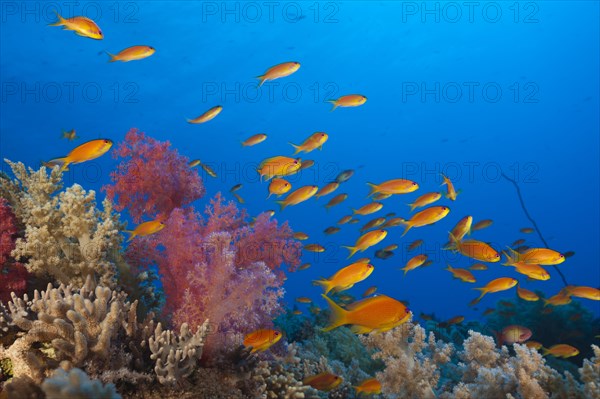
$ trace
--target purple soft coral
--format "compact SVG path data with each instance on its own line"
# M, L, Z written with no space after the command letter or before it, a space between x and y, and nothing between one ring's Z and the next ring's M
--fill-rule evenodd
M5 198L0 198L0 301L7 302L10 300L10 293L14 291L17 296L21 296L26 290L28 273L24 266L20 263L14 261L11 257L11 253L15 246L15 241L17 230L17 220Z

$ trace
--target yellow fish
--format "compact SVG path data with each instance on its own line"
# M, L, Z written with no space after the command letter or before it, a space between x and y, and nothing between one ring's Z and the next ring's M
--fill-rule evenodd
M517 286L517 295L522 299L528 301L537 301L539 300L539 296L534 292L520 287L521 286Z
M331 309L330 324L322 330L329 331L344 325L352 325L353 332L362 334L374 331L384 332L406 322L410 317L410 311L403 303L385 295L380 295L364 299L348 305L346 309L342 308L325 295L321 295L328 303Z
M311 252L316 252L318 253L325 252L325 248L322 245L318 244L308 244L304 246L304 250Z
M376 218L370 221L360 228L360 231L363 232L370 229L377 227L383 224L386 220L385 218L381 217L380 218Z
M331 197L330 201L324 206L328 209L339 204L348 198L348 194L344 193L340 194L339 194L332 198Z
M339 187L339 183L337 182L331 182L320 188L320 189L315 196L317 198L327 195L335 191Z
M374 269L373 265L366 263L354 263L337 271L334 275L327 279L315 280L312 284L321 286L325 290L324 293L327 294L331 291L340 292L351 288L358 282L365 280L372 273Z
M340 228L333 226L328 226L324 231L324 233L329 235L337 233L341 230Z
M55 11L58 21L54 23L49 24L49 26L63 26L63 30L69 30L73 31L78 35L94 39L99 40L103 39L103 34L101 30L95 22L87 17L79 16L74 17L65 19L61 16Z
M401 225L406 221L402 218L396 217L397 218L392 218L387 220L381 227L387 228L388 227L396 227Z
M381 394L382 385L378 380L374 378L370 378L361 382L358 386L353 386L358 394L362 393L370 395L373 394Z
M348 259L352 257L358 251L362 252L372 246L377 244L385 238L387 234L387 230L375 230L364 234L357 240L354 246L343 246L351 251L350 252Z
M427 259L427 255L423 254L419 255L417 255L410 259L404 267L400 269L404 271L405 276L407 272L416 268L423 265Z
M293 238L299 240L306 240L310 237L305 233L301 232L296 232L293 234Z
M527 341L525 344L527 347L533 349L538 350L542 349L542 345L540 342L534 341Z
M142 223L136 227L133 231L129 230L125 230L125 232L130 234L128 242L132 240L137 236L147 236L158 232L163 229L165 225L163 221L158 219L156 220L150 221Z
M236 199L240 204L244 204L245 202L245 201L240 195L236 193L232 193Z
M458 194L455 189L453 184L450 180L449 178L442 174L443 181L442 185L447 185L447 192L446 197L451 200L455 201Z
M358 94L353 94L349 95L345 95L335 100L326 101L333 104L331 111L333 111L338 107L356 107L364 104L368 100L365 96Z
M200 165L205 172L210 176L214 178L218 177L217 176L216 172L208 165L204 164L205 163L200 163Z
M285 199L280 201L276 201L280 206L280 210L283 211L287 206L296 205L301 203L309 199L314 196L318 189L318 186L303 186L288 195Z
M368 215L376 212L382 209L383 205L382 203L377 202L373 202L363 206L358 209L353 209L353 214L363 215Z
M295 300L297 300L297 302L302 303L312 303L312 300L310 298L306 297L299 297Z
M292 187L291 183L283 179L279 178L274 178L270 183L268 187L269 194L267 197L267 199L272 195L274 194L279 197L280 196L287 193Z
M416 213L412 216L410 220L403 220L400 222L406 226L405 230L402 235L403 237L412 227L420 227L432 224L442 219L449 214L450 210L448 207L442 206L433 206Z
M511 254L505 253L508 265L519 262L530 264L549 265L556 265L564 262L566 258L563 254L551 249L545 248L532 248L528 249L522 253L517 252L511 248L507 248Z
M451 233L458 241L462 240L465 236L471 232L472 220L473 220L472 216L466 216L458 222L452 230Z
M587 299L591 300L600 301L600 290L592 287L582 286L569 286L565 289L568 295Z
M420 187L417 183L413 181L404 179L392 179L379 184L367 183L371 190L367 197L369 197L375 194L405 194L416 191Z
M488 270L488 266L482 263L476 263L472 265L468 268L471 270L481 271Z
M311 264L310 263L306 263L299 266L297 270L305 270L309 268L310 268Z
M370 295L374 294L377 290L377 286L372 286L365 290L365 292L361 295L364 297L370 296Z
M453 274L454 278L460 279L461 281L471 283L475 283L476 281L475 277L473 275L469 270L465 269L457 268L453 268L448 263L448 267L445 269Z
M489 293L494 293L507 290L515 286L519 282L515 279L506 277L501 277L503 278L498 278L491 281L484 287L478 288L473 289L481 291L481 295L472 302L473 305L479 302L483 297L485 295Z
M466 240L458 241L450 232L451 244L449 249L456 251L467 257L484 262L496 262L500 261L501 257L500 253L498 252L486 243L476 240Z
M62 138L65 138L71 141L75 139L79 138L76 134L75 128L70 131L63 131L62 134Z
M520 230L522 233L529 234L533 233L535 231L534 229L529 227L524 227L526 228L521 228Z
M243 345L248 348L250 347L252 348L250 353L253 353L265 351L280 340L282 336L281 332L275 330L269 329L260 329L246 335L243 341Z
M431 204L437 201L441 198L441 193L439 192L431 192L422 195L416 199L413 203L411 203L407 204L411 207L410 211L412 212L413 210L417 208L426 206Z
M219 105L210 109L201 115L196 118L192 119L188 119L187 122L193 124L199 124L207 122L213 119L222 111L223 107Z
M493 221L490 219L485 219L476 223L472 226L472 230L474 231L483 229L488 227L493 224Z
M76 164L95 159L108 152L114 143L108 139L98 139L96 140L92 140L82 144L74 149L65 157L53 159L49 162L56 165L61 165L61 172L67 169L70 164Z
M352 221L352 217L351 215L347 215L343 217L337 222L337 224L342 225L348 223L351 219Z
M544 306L552 305L553 306L561 306L566 305L572 302L572 300L569 295L568 295L561 291L557 294L547 299L544 299Z
M137 45L125 49L115 55L110 53L106 52L110 58L109 62L115 62L117 61L126 62L143 59L149 57L155 53L155 49L153 47L144 45Z
M398 247L398 245L396 244L391 244L386 247L382 249L385 251L393 251L397 249Z
M334 389L342 383L343 379L338 376L328 372L322 373L304 378L303 383L304 385L308 385L315 389L326 392Z
M544 268L539 265L533 264L527 264L520 262L518 262L511 265L515 267L515 271L519 273L527 276L530 278L537 280L542 280L544 281L550 279L550 275Z
M188 164L188 165L191 169L192 168L197 166L201 164L201 161L198 159L196 159L191 161Z
M422 239L418 239L414 241L407 247L408 251L411 251L419 247L424 244L424 241Z
M263 75L257 76L257 79L259 79L259 84L258 88L262 86L264 82L269 81L288 76L296 72L300 67L300 62L286 62L274 66L268 69Z
M307 153L317 149L321 150L323 145L328 139L328 135L323 132L316 132L309 137L300 145L296 145L292 143L288 143L296 149L293 155L295 155L301 152L305 152Z
M303 170L312 167L315 163L315 161L311 160L305 160L301 162L301 166L300 166L299 170Z
M565 344L558 344L548 348L542 348L543 356L550 355L563 358L567 358L575 356L579 354L579 350L571 345Z
M301 160L283 156L275 156L264 160L260 163L257 170L261 178L266 177L266 181L274 177L285 176L296 173L301 168Z
M262 142L266 140L268 135L264 134L256 134L241 142L242 146L244 147L253 146Z

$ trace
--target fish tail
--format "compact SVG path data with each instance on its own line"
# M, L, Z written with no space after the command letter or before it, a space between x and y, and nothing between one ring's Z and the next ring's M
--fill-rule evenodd
M505 256L507 259L506 263L502 263L504 264L502 265L511 266L518 262L519 258L519 253L508 247L509 252L503 251L502 252Z
M68 162L66 157L61 157L63 158L58 158L50 160L49 163L53 163L57 165L61 165L60 170L58 171L63 172L67 170L68 170L68 166L70 162Z
M542 347L541 349L542 351L542 356L546 356L549 354L550 350L547 348Z
M330 103L334 105L333 106L331 110L329 111L332 112L338 107L338 105L337 100L328 100L326 101Z
M331 311L330 320L330 324L326 327L322 329L323 333L334 329L340 326L347 324L347 319L348 311L345 310L324 294L320 295L326 300L329 306Z
M472 301L470 305L475 305L480 302L480 301L484 296L487 292L485 287L481 287L483 288L473 288L476 290L482 291L481 292L480 296Z
M109 51L105 51L105 53L111 58L107 61L110 63L113 62L118 61L117 56L108 52ZM188 122L190 121L189 119Z
M274 193L269 192L268 197L267 195L266 199L269 199L272 195Z
M324 293L326 295L330 292L332 288L329 280L324 278L323 278L319 280L315 280L311 283L316 286L320 286L325 290Z
M59 20L55 22L48 25L49 26L60 26L65 25L66 20L59 14L57 10L54 10L55 13L58 19Z
M134 231L130 230L123 230L124 233L130 234L130 236L127 241L128 242L130 242L134 238L136 237L136 233Z
M258 79L259 79L259 83L258 87L261 87L266 80L265 76L264 75L260 75L255 78Z
M412 227L412 226L408 221L402 220L401 223L406 224L406 227L402 235L400 236L402 237L407 234L407 233Z
M302 151L302 150L301 146L296 145L290 142L287 142L294 147L295 150L296 151L292 154L295 155Z
M379 192L379 187L375 184L368 182L367 181L367 185L370 187L370 191L367 197L369 197Z
M406 206L407 204L410 208L410 212L413 212L414 210L417 206L413 203L407 203Z
M286 201L281 200L279 201L275 201L280 207L280 212L284 210L287 205L285 202Z
M442 184L440 186L446 185L448 183L448 179L443 173L439 174L442 176L443 180Z
M358 250L358 248L351 246L342 246L345 248L349 250L350 251L349 255L347 259L350 259Z
M460 240L459 240L454 236L452 232L449 232L450 242L450 249L454 250L455 251L459 250L460 246Z
M406 266L402 268L399 270L403 270L404 272L404 276L406 275L408 271L408 267Z

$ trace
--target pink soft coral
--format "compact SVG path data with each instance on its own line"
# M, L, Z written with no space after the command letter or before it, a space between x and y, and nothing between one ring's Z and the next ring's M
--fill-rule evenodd
M5 198L0 198L0 301L7 302L10 300L10 293L14 291L17 296L21 296L26 290L28 273L23 265L14 261L11 257L11 253L15 246L15 242L17 231L17 220L8 203Z
M125 140L113 153L113 158L121 158L121 162L115 171L111 173L111 178L114 184L103 187L109 197L115 204L115 208L121 212L126 208L136 223L141 222L143 218L148 219L159 217L167 218L172 209L187 205L203 196L205 192L201 179L195 170L189 168L187 158L180 156L176 150L170 148L171 144L167 141L161 142L147 136L136 129L132 129L127 134Z

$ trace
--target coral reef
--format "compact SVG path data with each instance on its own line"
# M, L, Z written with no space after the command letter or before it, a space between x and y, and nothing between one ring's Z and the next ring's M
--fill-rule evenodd
M7 302L10 298L10 293L13 292L20 296L26 291L27 281L29 274L23 265L12 258L11 253L15 247L15 242L17 234L17 221L8 202L5 198L0 197L0 301Z
M121 160L116 171L111 173L112 185L107 185L103 187L109 199L115 202L115 208L119 211L127 210L136 223L140 223L143 218L154 219L159 216L166 218L174 208L180 208L202 197L205 191L202 181L197 172L188 166L188 160L184 157L180 156L176 150L172 149L169 142L160 142L135 129L131 129L127 134L124 141L113 152L113 157Z
M79 369L75 368L67 372L61 369L57 369L51 377L46 379L42 384L41 387L46 396L46 399L85 399L89 398L100 399L121 399L122 397L117 393L114 384L103 385L100 381L91 380L85 372Z

